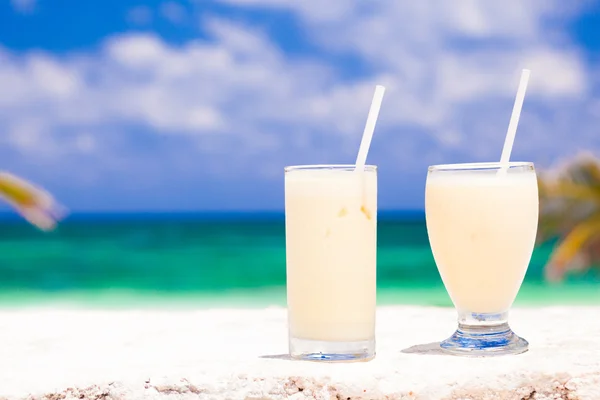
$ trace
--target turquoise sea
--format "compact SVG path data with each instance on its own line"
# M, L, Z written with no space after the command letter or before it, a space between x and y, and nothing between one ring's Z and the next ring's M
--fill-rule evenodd
M261 307L271 305L285 305L285 229L283 213L213 213L209 214L120 214L72 215L53 233L41 233L17 218L2 218L0 233L0 305L7 306L67 304L72 305L108 307L141 306ZM423 212L380 212L378 226L378 304L408 304L452 306L440 279L428 243ZM570 278L563 283L553 285L543 282L543 268L553 244L545 244L535 250L524 284L517 300L517 305L600 304L600 275L591 272Z

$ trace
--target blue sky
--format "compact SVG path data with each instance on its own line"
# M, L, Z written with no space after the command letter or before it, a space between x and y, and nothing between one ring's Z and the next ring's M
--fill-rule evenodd
M522 67L533 70L512 158L534 161L539 169L552 167L581 151L600 151L600 4L591 1L571 2L556 0L509 1L441 0L406 1L304 0L198 0L160 1L0 0L0 157L3 167L45 186L72 211L136 211L283 210L283 166L291 164L322 163L353 163L375 85L384 84L387 90L368 161L379 166L380 209L421 209L427 165L439 163L498 160Z

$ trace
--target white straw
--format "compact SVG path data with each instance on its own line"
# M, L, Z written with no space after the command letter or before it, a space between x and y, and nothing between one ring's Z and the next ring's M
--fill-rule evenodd
M371 106L363 134L359 150L356 161L355 171L363 171L366 163L367 156L370 146L377 120L379 113L385 90L385 86L377 85L375 91Z
M511 154L516 134L516 132L525 95L531 70L527 69L523 69L522 72L520 82L514 104L512 113L507 132L500 160L501 166L501 171L507 169Z

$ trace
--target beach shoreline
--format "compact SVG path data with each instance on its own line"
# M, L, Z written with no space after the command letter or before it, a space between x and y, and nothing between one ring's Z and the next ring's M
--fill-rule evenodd
M36 308L0 310L0 328L4 345L0 351L3 366L0 375L0 398L5 399L194 399L202 398L229 399L339 398L364 399L433 399L492 398L490 393L501 393L498 399L545 398L540 395L569 394L569 399L599 399L600 392L600 321L592 316L600 314L600 306L574 307L515 308L511 314L511 327L530 342L530 350L523 355L480 359L441 355L434 344L450 335L457 325L455 311L450 308L407 306L379 306L377 312L377 356L371 363L327 364L292 361L287 358L286 310L280 306L258 309L131 309L115 310ZM535 391L539 397L526 397Z
M5 310L39 309L43 308L113 310L134 309L207 309L216 308L261 309L271 307L286 307L286 286L267 286L252 288L234 288L209 291L205 290L193 291L170 291L127 289L66 290L58 291L24 290L5 290L0 293L0 311ZM600 306L600 285L595 282L570 282L551 284L544 282L526 282L522 284L515 303L515 307L584 306ZM379 286L377 293L377 306L387 307L400 304L413 306L453 308L452 303L440 279L437 283L426 282L401 286Z

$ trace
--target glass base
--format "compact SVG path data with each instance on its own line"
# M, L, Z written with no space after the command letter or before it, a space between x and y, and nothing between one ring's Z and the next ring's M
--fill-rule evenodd
M363 341L340 342L308 340L295 338L290 338L289 343L290 355L293 359L309 361L330 362L343 362L366 361L372 360L375 356L375 339Z
M524 339L518 336L510 329L507 322L496 325L484 325L478 326L460 324L456 332L449 338L443 341L440 345L444 351L455 355L460 355L478 357L509 355L519 354L527 351L529 343Z

